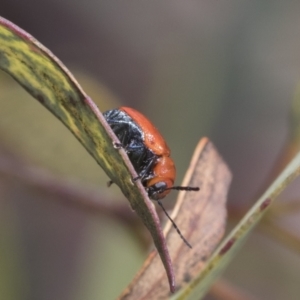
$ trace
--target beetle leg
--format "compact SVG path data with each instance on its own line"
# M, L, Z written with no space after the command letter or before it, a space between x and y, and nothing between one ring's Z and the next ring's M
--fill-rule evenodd
M151 169L157 158L155 156L150 159L149 160L137 177L133 179L135 181L139 179L143 180L142 181L146 179L147 174L149 174ZM147 179L151 177L151 176L150 174L147 178Z

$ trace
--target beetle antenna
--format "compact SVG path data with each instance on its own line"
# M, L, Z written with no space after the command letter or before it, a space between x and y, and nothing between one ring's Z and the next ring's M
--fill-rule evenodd
M173 220L169 215L163 205L161 201L159 200L157 200L158 203L161 207L168 218L172 223L174 228L175 228L177 232L186 245L190 248L192 248L192 247L189 243L184 237L180 231L176 224Z
M199 187L195 187L183 186L174 186L164 189L167 190L171 189L178 190L193 191L199 191L200 189Z

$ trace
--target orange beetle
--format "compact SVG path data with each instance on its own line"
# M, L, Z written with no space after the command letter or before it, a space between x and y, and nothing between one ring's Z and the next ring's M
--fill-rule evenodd
M138 175L147 191L150 198L154 200L162 199L169 193L171 189L182 190L199 190L199 188L173 186L176 175L176 169L173 161L170 157L170 150L165 141L155 126L143 115L134 109L127 107L121 107L117 109L110 110L104 113L105 118L119 139L123 148L125 149Z
M191 247L182 235L174 222L170 217L159 200L163 198L173 189L177 190L198 191L199 187L191 187L173 186L176 175L176 170L174 162L170 157L170 150L165 141L155 126L143 115L134 109L127 107L120 107L120 108L107 111L103 114L106 120L120 141L121 145L125 150L138 175L134 180L140 179L150 198L157 201L173 224L177 231L190 248Z

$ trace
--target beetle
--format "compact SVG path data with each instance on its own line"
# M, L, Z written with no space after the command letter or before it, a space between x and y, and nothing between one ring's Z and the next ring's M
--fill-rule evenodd
M177 186L173 186L176 175L176 170L174 162L170 157L170 150L164 139L156 127L142 114L133 108L125 107L109 110L103 113L104 117L120 141L120 145L116 145L124 148L132 164L138 175L134 180L140 179L147 192L150 199L157 201L173 224L179 234L189 247L191 247L182 235L174 222L167 213L160 200L166 196L172 189L176 190L199 191L199 187Z

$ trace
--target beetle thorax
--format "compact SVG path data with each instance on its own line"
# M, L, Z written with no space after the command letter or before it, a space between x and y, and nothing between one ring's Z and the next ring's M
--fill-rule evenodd
M146 183L146 188L148 188L150 192L149 195L152 199L160 199L165 197L170 191L171 190L166 190L166 188L170 188L173 186L176 175L176 171L175 166L173 161L170 157L164 156L158 158L156 163L154 167L153 168L153 177L149 179Z

